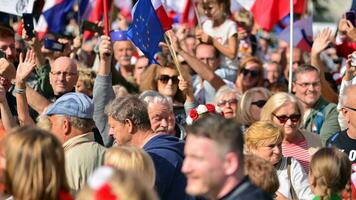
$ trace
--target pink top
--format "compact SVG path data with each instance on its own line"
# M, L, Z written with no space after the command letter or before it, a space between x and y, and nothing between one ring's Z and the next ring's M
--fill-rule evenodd
M292 157L296 159L303 167L306 173L308 174L311 157L308 150L308 144L305 138L304 138L300 140L292 143L282 143L282 152L285 157Z

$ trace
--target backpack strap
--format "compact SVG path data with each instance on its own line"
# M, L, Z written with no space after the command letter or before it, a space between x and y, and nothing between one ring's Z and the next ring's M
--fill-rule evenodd
M324 115L324 111L326 106L324 105L317 113L314 119L312 127L312 132L319 134L320 134L321 127L323 124L325 116Z
M298 198L294 189L293 184L292 186L291 175L291 157L287 157L287 169L288 177L290 185L290 189L291 199L293 200L297 200Z

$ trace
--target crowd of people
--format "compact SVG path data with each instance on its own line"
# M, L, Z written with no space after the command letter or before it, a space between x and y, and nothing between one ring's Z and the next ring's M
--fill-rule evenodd
M45 48L43 41L35 35L31 39L23 28L21 36L13 30L19 26L17 22L0 25L0 124L0 198L19 200L69 200L73 199L114 200L238 200L274 199L327 200L356 199L356 191L356 66L352 59L356 46L356 30L344 16L339 19L337 31L334 35L328 27L315 36L310 52L303 51L259 29L250 11L242 10L235 13L230 13L230 0L203 0L198 3L199 12L205 16L202 24L192 28L182 24L167 33L171 40L171 44L161 43L156 65L139 51L126 35L130 22L118 12L118 19L112 23L117 37L96 34L89 39L84 39L75 20L68 25L70 36L47 32L46 38L50 38L65 46L63 51ZM293 63L292 80L289 79L289 62ZM292 83L292 91L288 91L288 83ZM289 48L293 48L293 55L289 54Z

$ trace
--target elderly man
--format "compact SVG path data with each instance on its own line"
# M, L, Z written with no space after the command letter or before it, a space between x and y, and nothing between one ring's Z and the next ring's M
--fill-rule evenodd
M114 84L119 84L124 86L130 93L134 92L138 92L135 81L134 76L134 65L132 65L131 60L132 59L135 52L135 48L132 42L128 39L127 35L127 31L114 31L111 35L113 42L113 47L114 57L116 62L115 69L118 71L113 75L113 80Z
M94 169L102 165L103 163L105 148L94 141L94 133L91 131L94 126L94 122L92 118L94 109L94 105L91 99L87 96L81 93L75 93L71 92L64 95L55 101L47 110L45 114L49 117L52 126L51 130L63 145L65 155L67 180L72 193L74 194L80 190L86 183L89 176L93 173Z
M143 148L152 158L156 169L156 181L155 185L160 199L179 200L190 199L184 191L186 183L185 178L181 171L181 168L183 160L183 153L184 143L177 138L166 134L155 133L151 128L151 124L147 110L147 104L136 97L130 95L123 98L117 98L110 103L106 109L106 113L108 117L108 122L110 126L110 133L118 144L129 144L134 146Z
M215 199L234 200L238 199L251 200L257 199L261 200L268 199L272 199L269 195L265 193L250 182L249 178L244 173L243 137L238 124L232 120L227 120L220 116L206 116L205 118L199 119L195 122L187 129L188 133L185 149L185 157L182 170L187 177L187 185L186 190L188 194L195 196L203 196L209 199Z
M351 162L356 163L356 100L356 85L351 85L345 89L345 94L341 99L343 106L341 109L341 111L346 121L347 125L347 129L336 133L329 138L327 142L327 146L334 146L340 149L348 155Z
M183 140L185 137L185 133L184 128L179 125L175 120L175 115L174 115L172 102L165 96L155 91L150 90L142 93L139 97L142 100L147 103L147 107L149 118L150 118L151 128L155 133L160 133L172 135L177 137Z
M340 127L338 121L338 113L336 107L336 105L325 100L321 95L321 90L320 73L319 69L311 65L303 65L298 67L295 71L293 75L293 91L298 98L302 104L304 108L303 127L307 130L314 133L319 134L324 145L329 137L336 132L340 131Z
M76 61L68 57L59 57L53 62L49 76L49 81L52 88L54 96L50 97L45 97L31 88L32 87L26 87L26 93L29 105L38 113L42 113L44 110L50 103L64 94L75 91L75 86L77 82L78 78L78 73Z

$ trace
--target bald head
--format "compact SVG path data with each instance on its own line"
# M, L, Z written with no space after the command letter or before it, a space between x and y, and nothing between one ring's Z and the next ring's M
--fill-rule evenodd
M78 74L76 61L68 57L58 57L53 63L51 67L50 79L50 83L53 89L55 95L61 95L74 90L74 86L75 86L78 79Z

